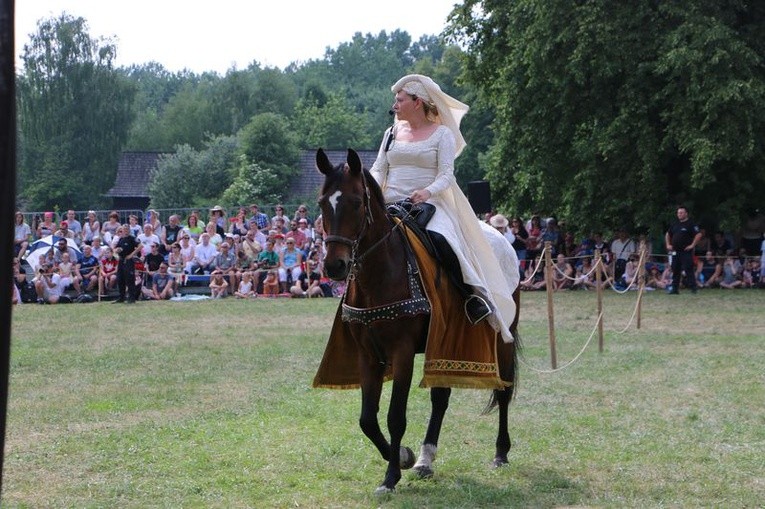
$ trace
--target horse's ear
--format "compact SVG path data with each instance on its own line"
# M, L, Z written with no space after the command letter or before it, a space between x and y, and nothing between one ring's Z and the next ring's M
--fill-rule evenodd
M354 174L358 174L362 169L362 165L361 160L358 154L354 150L349 148L348 150L347 161L351 171Z
M327 175L334 169L323 149L319 148L316 154L316 165L318 170L323 174Z

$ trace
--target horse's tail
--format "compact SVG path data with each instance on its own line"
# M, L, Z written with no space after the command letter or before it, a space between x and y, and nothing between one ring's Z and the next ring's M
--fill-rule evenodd
M513 298L516 305L516 316L510 328L510 331L514 340L512 344L512 352L510 362L510 385L503 390L495 390L491 391L490 399L486 406L480 414L483 415L490 413L499 403L498 398L501 394L511 400L515 393L518 381L518 363L519 353L522 347L521 336L518 330L518 325L520 310L520 288L516 288L513 294ZM497 340L501 341L501 338Z

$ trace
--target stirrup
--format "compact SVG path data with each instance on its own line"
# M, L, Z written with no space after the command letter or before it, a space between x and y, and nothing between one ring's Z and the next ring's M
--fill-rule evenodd
M465 313L470 323L474 325L480 322L491 314L491 309L488 303L480 296L473 294L465 300L464 307Z

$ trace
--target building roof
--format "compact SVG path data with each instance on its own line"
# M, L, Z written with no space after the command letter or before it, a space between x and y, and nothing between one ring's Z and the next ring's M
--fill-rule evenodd
M149 198L148 187L151 171L155 168L160 157L169 153L161 152L122 152L119 161L114 185L105 196L116 198ZM316 168L315 158L316 150L302 150L299 162L301 174L291 182L286 199L293 197L305 197L316 196L323 181L323 177ZM377 157L377 150L358 150L363 166L369 170ZM335 164L345 161L347 154L347 150L325 150L329 160Z
M323 175L316 169L316 150L302 150L299 163L301 170L301 176L292 181L289 187L289 197L300 197L317 196L324 179ZM377 150L356 150L361 160L363 167L370 169L377 156ZM325 150L326 155L333 164L338 164L345 161L347 156L347 150Z
M162 152L122 152L118 164L117 173L114 186L107 192L106 196L111 197L149 197L148 190L148 186L151 172L156 166L159 159L164 153Z

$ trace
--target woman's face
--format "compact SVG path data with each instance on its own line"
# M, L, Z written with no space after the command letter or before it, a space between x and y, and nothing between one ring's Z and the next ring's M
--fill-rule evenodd
M400 91L396 94L392 110L393 109L399 119L404 120L408 120L412 118L418 102L409 95L409 94L403 91Z

